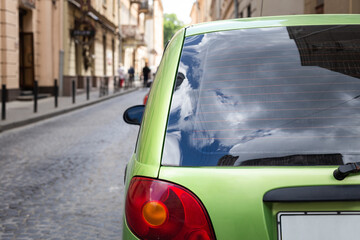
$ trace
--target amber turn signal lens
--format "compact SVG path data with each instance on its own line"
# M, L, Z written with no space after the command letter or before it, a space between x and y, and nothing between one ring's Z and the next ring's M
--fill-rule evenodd
M142 211L143 216L147 223L153 226L160 226L166 221L167 217L168 216L166 207L160 202L154 201L150 201L145 204Z

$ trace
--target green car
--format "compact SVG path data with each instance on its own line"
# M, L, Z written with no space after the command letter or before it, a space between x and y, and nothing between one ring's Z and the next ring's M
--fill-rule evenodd
M141 125L134 153L126 169L126 192L123 239L181 239L318 240L359 239L360 213L360 116L360 15L306 15L253 18L221 21L191 26L181 30L175 35L166 48L148 99L147 105L130 107L124 114L125 122Z

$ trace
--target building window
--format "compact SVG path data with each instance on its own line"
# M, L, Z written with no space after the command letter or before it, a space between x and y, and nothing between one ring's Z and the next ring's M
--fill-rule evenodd
M251 4L249 4L247 8L247 17L251 17Z
M106 63L107 65L106 52L106 37L107 36L103 35L103 73L105 77L107 74Z
M315 8L316 15L317 14L324 14L324 0L317 0L317 4Z

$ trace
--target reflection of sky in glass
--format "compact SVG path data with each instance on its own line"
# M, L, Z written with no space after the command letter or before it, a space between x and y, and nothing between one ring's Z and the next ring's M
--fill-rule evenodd
M217 165L219 159L225 155L238 156L235 165L240 165L245 160L262 158L279 157L300 154L332 154L339 153L344 156L359 154L360 144L360 129L358 125L358 119L360 115L360 99L355 98L360 94L360 69L358 59L353 57L354 53L359 53L360 40L350 36L354 29L338 28L314 34L308 34L312 27L249 29L208 34L189 37L185 40L179 71L185 74L185 79L175 90L172 103L162 164L169 165L202 166ZM325 34L333 34L344 39L331 39ZM180 147L172 157L173 147ZM347 74L348 69L352 69L351 74Z

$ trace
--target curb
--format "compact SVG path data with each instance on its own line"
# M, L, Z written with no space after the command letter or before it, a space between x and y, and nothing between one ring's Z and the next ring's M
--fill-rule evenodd
M133 92L139 89L140 88L135 88L124 92L122 92L107 96L102 97L97 99L90 102L86 102L75 106L71 106L67 108L56 111L49 113L33 117L15 122L10 123L3 125L0 124L0 133L11 129L23 126L43 120L50 118L70 112L89 106L117 97L125 94Z

